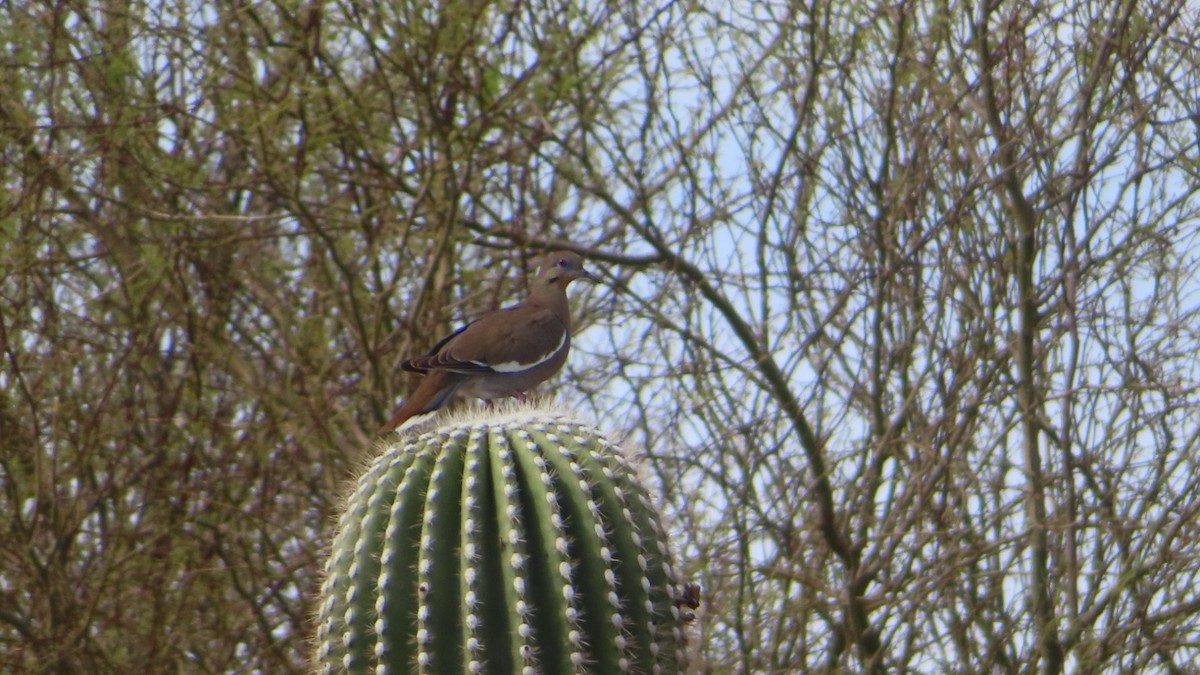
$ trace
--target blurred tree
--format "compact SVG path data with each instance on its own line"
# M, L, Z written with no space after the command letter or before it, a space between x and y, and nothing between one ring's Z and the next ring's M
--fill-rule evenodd
M1187 2L801 4L493 2L13 3L0 15L0 528L0 670L20 672L304 672L314 595L335 504L407 382L396 365L466 319L519 297L536 250L569 241L607 269L612 285L583 295L581 329L561 395L645 446L691 577L705 588L694 643L704 672L1184 672L1198 660L1200 547L1198 195L1200 187L1200 15Z

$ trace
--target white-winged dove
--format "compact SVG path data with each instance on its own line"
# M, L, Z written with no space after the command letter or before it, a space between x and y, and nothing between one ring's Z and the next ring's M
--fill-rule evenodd
M525 392L557 373L565 363L570 345L571 322L566 288L575 278L598 282L598 278L584 270L582 258L573 252L560 251L549 254L543 261L528 297L519 304L493 312L459 329L436 344L427 354L401 363L402 370L426 374L418 386L380 431L385 432L398 428L413 417L432 412L448 404L455 394L485 399L511 396L524 399Z

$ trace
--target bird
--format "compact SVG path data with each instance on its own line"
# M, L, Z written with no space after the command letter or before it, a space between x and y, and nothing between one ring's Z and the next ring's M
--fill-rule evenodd
M398 429L415 417L431 413L447 405L455 395L490 400L503 397L528 398L525 393L556 374L565 363L570 347L571 321L566 289L571 282L578 279L598 284L601 279L585 269L582 257L571 251L556 251L544 256L527 298L519 304L492 312L460 328L436 343L428 353L401 363L401 370L425 375L418 386L380 430L382 434Z

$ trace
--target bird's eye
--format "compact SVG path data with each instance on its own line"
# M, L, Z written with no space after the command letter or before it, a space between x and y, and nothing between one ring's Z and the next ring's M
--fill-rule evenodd
M557 263L558 266L562 268L566 268L570 267L570 263L564 258L560 258Z

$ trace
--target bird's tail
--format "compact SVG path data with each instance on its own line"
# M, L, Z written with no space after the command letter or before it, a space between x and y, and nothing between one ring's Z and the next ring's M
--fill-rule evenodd
M380 429L380 434L398 429L411 419L437 410L448 404L465 379L461 374L435 370L422 379L416 390L408 397L392 417Z

